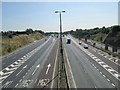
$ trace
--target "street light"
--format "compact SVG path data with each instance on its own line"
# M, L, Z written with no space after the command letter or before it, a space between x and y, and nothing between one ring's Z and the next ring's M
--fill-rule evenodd
M59 13L60 19L60 50L63 55L62 41L62 22L61 13L65 13L65 11L55 11L55 13Z

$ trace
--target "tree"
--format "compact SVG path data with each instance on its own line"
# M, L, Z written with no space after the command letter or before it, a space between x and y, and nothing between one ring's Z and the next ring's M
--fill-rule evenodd
M26 33L29 34L33 33L33 31L30 27L29 29L26 29Z

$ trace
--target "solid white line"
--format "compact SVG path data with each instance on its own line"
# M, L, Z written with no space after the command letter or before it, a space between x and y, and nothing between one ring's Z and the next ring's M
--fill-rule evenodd
M21 63L23 63L30 58L33 54L37 52L37 50L41 49L48 41L49 41L50 37L47 41L38 47L36 48L38 49L35 49L25 55L30 55L30 56L24 59L22 56L19 60L18 59L19 63L18 65L14 65L15 66L14 67L9 69L8 67L11 66L13 66L13 65L14 64L16 63L13 63L7 67L0 72L2 72L4 70L10 70L8 71L14 70L14 71L19 67L23 64ZM6 78L12 74L13 73L9 74L7 77L6 75ZM21 62L20 63L20 61L21 61ZM0 82L1 82L1 81L0 80Z
M64 47L66 58L69 68L72 78L74 87L71 87L72 88L77 88L73 75L71 67L69 61L67 53L65 48ZM68 78L68 83L70 88L70 83L69 79ZM67 76L68 76L68 75L67 74Z
M55 58L54 69L52 79L51 89L52 87L53 89L53 84L54 80L53 80L55 76L55 71L57 62L58 56L58 46L57 48L56 59Z
M104 69L110 73L112 75L118 80L120 81L120 79L117 77L112 73L110 72L113 71L119 73L117 71L112 68L111 69L113 70L109 70L105 68ZM75 44L81 49L76 42L72 39ZM100 60L99 62L97 61L99 63L104 61L102 61ZM100 63L99 65L101 65L103 67ZM105 62L104 63L107 65ZM85 51L84 50L84 52L85 52ZM91 56L92 56L92 55L91 54ZM93 58L93 60L94 60L94 59ZM109 65L109 67L110 67L110 66ZM97 68L97 70L98 70L98 69Z

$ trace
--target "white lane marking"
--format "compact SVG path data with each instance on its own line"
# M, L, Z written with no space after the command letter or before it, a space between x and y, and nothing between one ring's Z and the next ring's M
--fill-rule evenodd
M8 67L4 69L6 69L8 72L9 68Z
M12 71L18 68L19 67L12 67L14 68L10 68L9 71Z
M109 67L108 65L103 65L104 68Z
M46 74L47 74L51 66L51 64L48 64L47 67Z
M96 59L98 58L95 56L91 58Z
M32 74L33 76L37 70L40 66L40 63L39 66L38 64Z
M100 59L95 59L95 61L100 61Z
M54 65L54 69L53 73L52 80L51 88L53 88L53 84L54 80L53 80L55 76L55 71L57 62L58 56L58 48L57 46L57 51L55 61Z
M99 73L102 74L102 72Z
M22 56L25 58L26 58L26 56Z
M21 60L25 59L23 58L22 56Z
M38 79L36 79L34 83L36 83Z
M73 75L72 71L68 57L67 53L65 48L64 47L66 58L68 65L71 75L71 76L73 83L73 87L71 87L69 79L68 78L68 83L70 88L77 88ZM67 78L69 76L67 72ZM66 66L66 65L65 64L65 66ZM66 71L67 71L67 70L66 69Z
M15 71L11 71L9 72L4 73L2 77L11 73Z
M0 76L2 76L4 74L1 70L0 72Z
M30 55L25 58L23 57L18 60L19 61L19 64L14 66L13 68L10 69L8 67L10 67L10 65L1 71L7 70L6 69L10 71L10 70L14 70L14 71L24 63L25 63L25 61L27 61L31 56L34 55L37 51L40 50L51 38L48 39L46 42L41 45L27 54L25 55ZM5 77L6 78L12 74L11 73ZM13 66L15 63L12 63ZM16 68L15 66L17 66ZM1 81L0 82L1 83ZM15 68L14 68L15 67Z
M104 74L103 77L106 77Z
M0 87L1 88L6 88L14 81L8 81L3 85L1 86L3 87Z
M100 64L105 64L105 63L101 61L102 62L97 62Z
M110 81L108 78L107 81Z
M24 69L28 66L27 65L23 67L22 70L15 76L18 76L23 70Z
M19 64L17 61L13 63L18 64Z
M120 79L113 74L112 71L118 73L117 71L113 69L112 69L109 65L110 69L104 68L103 65L100 64L103 68L116 78L118 80L120 80ZM79 45L72 39L75 44L81 49L83 48L79 47ZM96 61L99 63L101 62L102 63L101 59L100 61ZM82 50L86 53L87 52L85 51L90 52L86 50L87 51L84 50ZM94 55L90 55L90 57L92 56ZM104 64L108 65L105 63L104 63ZM95 60L94 58L93 60ZM98 68L97 70L99 70Z
M112 84L115 88L115 84L112 83Z
M19 85L17 84L14 86L17 87Z
M16 66L12 64L9 66L13 67Z
M113 71L114 72L116 70L110 69L108 69L109 72Z
M26 76L21 77L24 78Z
M21 82L23 80L21 79L19 82Z
M3 76L5 77L0 77L0 81L1 81L7 77L9 76Z
M18 61L20 62L22 60L19 59Z

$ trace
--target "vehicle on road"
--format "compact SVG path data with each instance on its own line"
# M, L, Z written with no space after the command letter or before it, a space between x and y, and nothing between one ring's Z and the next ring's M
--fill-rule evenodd
M82 42L79 42L79 45L82 45Z
M71 39L67 39L67 44L70 44L71 43Z
M86 44L84 44L84 48L87 49L88 49L89 46Z

